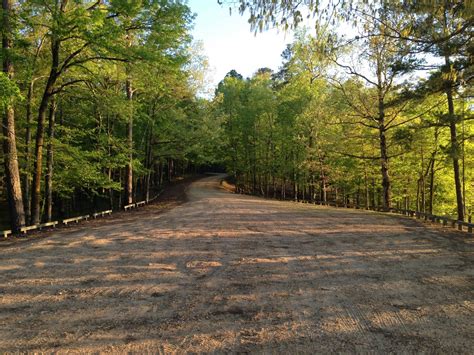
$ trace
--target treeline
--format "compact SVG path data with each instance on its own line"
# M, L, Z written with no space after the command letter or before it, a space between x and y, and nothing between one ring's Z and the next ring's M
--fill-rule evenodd
M116 208L149 197L164 181L177 174L208 165L225 165L241 192L274 197L337 202L387 208L395 206L468 219L474 204L473 52L474 12L469 2L448 0L430 2L382 1L349 1L323 6L317 1L267 0L239 1L241 13L250 10L250 23L258 30L270 24L290 27L304 20L304 8L317 18L315 32L298 30L294 41L282 54L284 66L276 73L264 68L247 80L233 70L220 82L213 100L197 99L196 95L206 64L189 35L193 16L182 0L127 1L6 0L2 1L0 100L2 115L2 165L0 169L0 223L8 221L14 232L22 226L98 209ZM351 26L354 36L344 37L332 29L344 23Z
M167 179L206 162L206 144L199 138L214 130L206 123L207 104L196 98L196 86L204 63L199 61L189 33L193 18L189 8L181 1L166 0L144 1L72 1L64 0L18 1L4 0L2 11L2 53L3 71L0 75L0 100L3 119L3 165L0 169L1 182L0 207L0 220L9 221L14 232L23 226L101 208L119 207L139 199L145 199Z
M262 68L253 77L245 79L235 71L229 72L215 92L216 115L223 120L226 166L235 179L238 191L274 197L337 202L384 208L396 207L454 216L460 220L470 218L474 204L474 135L472 90L473 68L473 15L465 1L441 1L435 6L426 2L350 2L354 7L335 9L330 14L339 14L339 21L347 20L356 36L343 38L328 25L317 24L315 36L305 30L299 31L294 42L283 53L284 64L278 73ZM263 2L251 8L261 16L253 18L255 26L277 21L272 14L280 2Z

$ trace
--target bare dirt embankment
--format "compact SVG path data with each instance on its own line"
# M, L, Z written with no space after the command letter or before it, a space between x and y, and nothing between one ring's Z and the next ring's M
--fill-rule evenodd
M405 352L472 353L474 348L472 315L474 308L474 242L470 235L432 228L412 220L382 214L281 202L231 194L220 186L218 177L210 177L191 184L186 201L176 202L171 210L161 213L152 205L132 213L54 232L51 237L0 247L0 352L32 351L87 352L244 352L288 353L341 352Z

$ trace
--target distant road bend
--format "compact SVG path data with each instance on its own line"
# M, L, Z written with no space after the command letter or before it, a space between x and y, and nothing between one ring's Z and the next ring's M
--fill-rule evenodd
M146 352L151 353L218 352L312 353L317 352L393 352L474 353L474 243L472 237L400 217L356 210L339 209L263 199L229 193L219 186L220 176L213 176L194 182L188 189L188 201L163 214L157 214L151 205L114 219L56 231L51 237L0 248L0 352L67 352Z

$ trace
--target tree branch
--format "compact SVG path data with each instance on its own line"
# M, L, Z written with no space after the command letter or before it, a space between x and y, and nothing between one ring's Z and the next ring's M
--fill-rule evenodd
M81 82L87 82L87 80L83 79L75 79L77 80L72 80L65 83L61 85L56 89L52 91L51 95L54 95L60 93L63 89L67 87L75 84Z
M336 61L338 60L334 59L331 59L336 65L346 70L348 74L353 75L354 75L361 78L372 85L376 87L378 87L378 84L366 77L365 75L361 74L353 69L351 66L342 64Z

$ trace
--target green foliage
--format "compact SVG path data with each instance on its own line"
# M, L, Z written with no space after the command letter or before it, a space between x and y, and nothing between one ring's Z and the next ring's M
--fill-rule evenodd
M11 80L8 77L4 72L0 72L0 110L4 111L4 108L8 106L13 105L15 101L22 98L20 91L17 85Z
M451 158L456 155L461 161L466 212L472 211L474 192L472 169L474 144L472 137L472 102L461 96L462 91L454 93L455 99L454 115L448 115L446 97L437 90L421 90L421 86L435 85L432 78L426 81L420 80L418 87L401 79L422 62L411 57L406 43L400 46L399 39L377 35L373 26L368 38L361 38L362 45L339 52L330 49L334 42L331 36L312 38L305 30L298 32L294 43L288 46L284 53L285 62L278 73L270 74L265 70L259 70L252 78L244 80L237 72L231 70L219 84L216 92L214 111L215 117L223 117L223 134L225 161L228 171L235 177L239 191L265 195L307 199L316 201L337 199L338 203L354 203L379 206L382 202L382 179L380 175L380 124L387 144L389 173L391 180L391 197L393 205L445 215L455 216L457 212ZM340 60L354 54L358 50L362 51L358 58L369 67L358 73L356 67L342 66ZM459 143L454 151L449 127L453 119L462 130L458 135ZM383 117L380 110L380 98L383 104ZM377 72L381 78L377 84ZM375 70L371 77L369 70Z
M385 140L387 156L385 160L391 182L392 202L398 206L451 215L457 212L453 161L458 161L464 203L467 213L474 208L474 127L472 117L472 15L467 2L449 1L430 7L423 2L384 1L380 2L348 1L335 8L335 2L303 1L239 1L241 13L248 12L252 29L261 30L270 24L292 29L302 22L307 14L319 16L315 32L303 28L295 33L295 40L283 53L284 63L277 73L262 67L248 80L232 69L219 84L211 101L196 97L206 91L207 61L198 44L191 42L192 13L183 1L167 0L116 0L103 2L52 0L21 1L16 8L12 32L13 46L9 53L15 68L15 82L0 73L0 107L11 105L15 110L20 163L24 183L31 180L36 135L40 130L36 120L44 97L57 102L55 138L49 139L46 119L44 148L53 150L53 188L56 198L67 200L80 195L103 197L116 204L131 166L136 195L163 182L179 168L222 165L234 176L240 191L265 195L308 199L313 201L337 199L339 203L382 204L381 142ZM346 20L359 35L349 40L337 36L330 23ZM414 70L427 70L424 80L413 76ZM432 64L427 58L440 59Z
M104 2L52 0L21 1L15 9L15 21L12 34L13 46L10 53L15 69L15 78L20 86L0 73L0 106L14 105L22 180L31 186L35 156L35 137L40 131L37 121L42 100L47 96L47 104L56 101L55 138L49 139L48 106L42 131L44 135L42 176L53 174L53 193L56 204L64 206L82 196L94 196L108 200L114 209L124 188L128 166L132 166L134 198L141 199L166 179L171 179L177 167L195 166L220 163L220 123L211 112L212 104L197 98L205 83L206 58L201 54L199 46L192 44L190 32L194 17L185 2L170 0L116 0ZM50 173L46 157L52 150L53 168ZM41 192L45 191L43 178Z

